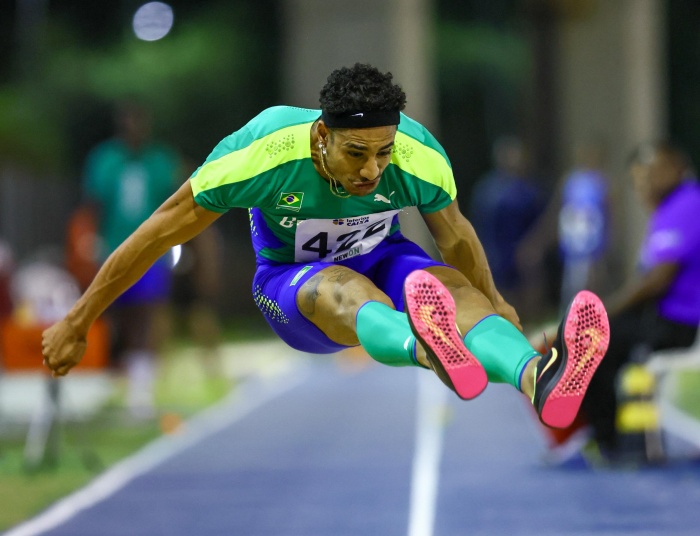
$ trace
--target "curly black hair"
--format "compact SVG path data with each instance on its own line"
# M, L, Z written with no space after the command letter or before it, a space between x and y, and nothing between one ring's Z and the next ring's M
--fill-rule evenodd
M406 96L400 86L392 83L393 75L389 72L383 73L373 66L366 64L357 63L351 67L343 67L332 72L327 78L327 82L320 92L320 104L323 111L335 114L351 113L361 111L400 111L404 109L406 104Z

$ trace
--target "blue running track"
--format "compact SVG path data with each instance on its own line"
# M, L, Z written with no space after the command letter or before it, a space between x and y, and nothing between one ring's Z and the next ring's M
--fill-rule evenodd
M162 439L154 450L161 453L138 465L134 477L112 475L112 482L67 499L38 517L6 533L13 536L44 534L52 536L405 536L409 534L411 486L416 440L416 404L420 374L425 382L428 372L372 366L348 374L325 358L314 358L297 374L279 383L249 383L243 400L218 408L204 425L193 424L181 435ZM446 405L437 404L434 419L442 435L433 522L410 536L544 535L700 535L700 466L689 463L639 471L605 471L550 469L540 463L545 441L524 398L508 386L490 385L480 398L465 403L449 392Z

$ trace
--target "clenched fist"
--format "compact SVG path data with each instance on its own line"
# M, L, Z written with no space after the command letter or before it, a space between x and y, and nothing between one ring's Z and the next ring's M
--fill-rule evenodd
M76 365L80 362L85 352L87 344L86 339L86 334L78 331L71 323L64 319L45 330L42 337L42 351L44 358L44 364L51 370L54 377L64 376Z

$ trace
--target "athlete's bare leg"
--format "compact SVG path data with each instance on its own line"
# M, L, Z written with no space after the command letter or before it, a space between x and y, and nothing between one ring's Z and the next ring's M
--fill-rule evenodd
M305 283L297 294L297 304L301 313L319 328L332 340L341 344L351 346L360 344L356 333L356 320L358 309L368 301L377 301L395 309L394 305L386 294L379 289L366 277L344 266L332 265L316 274ZM436 266L426 269L443 283L453 296L457 305L457 323L461 332L466 333L484 317L496 313L489 301L482 293L475 289L463 274L452 268L441 266ZM534 381L534 375L537 359L533 359L526 367L521 388L524 394L531 398ZM416 345L416 358L421 365L430 368L426 353L420 344Z
M377 301L395 310L395 306L387 295L379 289L367 277L343 266L333 265L322 270L306 281L297 294L297 305L301 313L328 336L332 340L340 344L351 346L359 344L356 328L356 319L359 308L370 301ZM430 367L424 352L418 344L416 358L421 365Z
M481 320L485 317L496 313L490 302L480 291L473 287L467 278L456 269L444 266L432 266L424 270L435 276L447 289L454 299L457 307L457 324L461 333L465 334Z
M480 291L475 288L463 274L456 269L444 266L434 266L424 269L435 276L448 290L453 297L457 308L457 324L461 334L465 334L487 315L497 314L489 301ZM532 398L534 386L534 376L539 357L529 361L524 370L522 378L521 390L528 398ZM418 355L424 355L424 351L419 346Z
M297 304L301 313L321 330L332 340L341 344L351 346L359 344L356 328L356 319L359 308L369 301L376 301L395 309L394 305L386 294L379 289L366 277L344 266L333 265L322 270L305 282L297 294ZM454 298L457 308L457 324L461 333L465 334L485 317L496 313L488 299L478 290L474 288L465 276L453 268L442 266L435 266L426 269L444 285ZM534 377L537 358L527 364L522 376L521 391L531 399L533 393ZM421 365L431 368L424 349L418 342L416 348L416 359Z

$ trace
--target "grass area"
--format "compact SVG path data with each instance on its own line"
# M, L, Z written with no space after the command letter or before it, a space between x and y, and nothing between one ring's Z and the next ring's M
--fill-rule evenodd
M679 407L689 414L700 420L700 371L685 371L678 376L678 386L677 403Z
M230 380L218 373L216 360L208 358L186 340L175 340L162 360L156 386L156 400L157 414L153 419L135 420L125 411L123 403L123 386L116 385L114 398L94 416L83 422L63 422L57 429L57 449L55 455L47 455L42 463L33 469L26 467L23 454L26 427L20 427L10 436L0 437L0 532L36 514L60 498L85 485L103 470L136 451L164 433L172 431L184 420L227 395L233 386ZM241 326L227 329L225 340L240 340ZM253 330L246 330L249 339Z
M157 420L138 423L123 423L119 425L104 425L111 420L103 411L98 418L85 423L63 426L60 431L59 448L56 458L50 457L40 466L31 470L25 467L23 455L24 442L22 437L3 441L0 451L0 494L2 506L0 510L0 530L4 530L35 514L62 497L88 483L97 473L133 452L160 435L161 431Z

